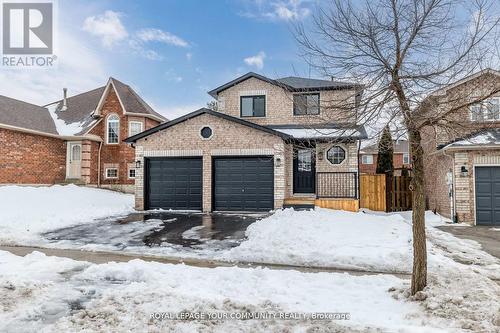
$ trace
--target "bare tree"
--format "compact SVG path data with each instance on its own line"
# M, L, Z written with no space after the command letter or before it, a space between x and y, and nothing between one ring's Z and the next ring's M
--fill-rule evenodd
M436 99L426 98L436 90L488 66L498 66L498 61L498 49L495 45L499 27L499 2L491 0L377 0L354 1L348 0L331 0L327 5L319 7L313 18L312 26L296 25L295 36L301 47L304 59L322 75L330 77L345 77L363 84L365 88L362 102L356 112L357 121L366 124L384 123L402 124L407 131L413 163L413 175L411 187L413 191L413 248L414 252L411 294L422 290L427 285L427 262L425 224L424 164L421 131L426 126L440 126L440 122L455 110L477 102L499 90L497 85L492 90L457 103L439 114L432 111L440 108ZM448 121L447 126L456 125Z

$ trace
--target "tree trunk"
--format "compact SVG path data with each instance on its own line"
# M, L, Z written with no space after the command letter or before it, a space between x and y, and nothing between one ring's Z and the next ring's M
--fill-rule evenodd
M423 151L421 144L421 137L418 130L411 130L409 134L410 144L412 157L413 175L411 184L413 188L413 210L412 215L413 224L412 228L413 232L413 268L411 286L411 294L414 295L425 288L427 284L427 256L426 245L425 222L425 191L424 174Z

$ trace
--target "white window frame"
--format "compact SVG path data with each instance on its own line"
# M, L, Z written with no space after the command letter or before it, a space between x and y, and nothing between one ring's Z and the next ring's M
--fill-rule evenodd
M105 169L105 178L108 179L118 179L119 177L119 169L116 167L110 167ZM116 170L116 177L112 177L108 176L108 171L110 170Z
M129 167L127 171L127 175L128 179L135 179L137 176L137 169L133 167ZM130 175L130 171L133 170L134 170L134 177L131 177Z
M469 107L470 119L472 122L491 122L500 121L500 97L491 97L489 98L476 104L472 105ZM496 118L489 118L489 105L490 105L492 101L496 101L499 109L498 113ZM474 119L474 114L476 113L472 110L479 108L479 115L481 116L480 119Z
M361 159L361 163L365 165L372 165L374 161L373 156L372 154L363 154ZM366 160L365 159L365 158L369 158L369 162Z
M111 145L116 145L120 143L120 119L118 115L116 114L109 114L106 120L106 134L105 132L106 138L106 144ZM109 140L109 126L111 121L109 120L113 117L117 117L117 120L112 120L112 122L116 122L118 125L117 138L117 142L114 142L110 143Z
M403 164L410 164L410 157L409 153L403 153Z
M141 121L129 121L128 131L129 137L135 135L144 131L144 123ZM134 134L132 134L131 128L133 124L140 124L140 131L138 133Z

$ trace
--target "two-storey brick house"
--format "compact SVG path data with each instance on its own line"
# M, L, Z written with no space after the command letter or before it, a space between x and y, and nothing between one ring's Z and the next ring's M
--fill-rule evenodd
M300 199L302 203L314 204L316 198L358 200L358 152L360 140L367 137L363 127L356 124L354 114L346 111L354 108L358 102L364 88L356 84L292 77L274 80L255 73L248 73L209 92L217 100L218 110L201 109L126 139L135 146L137 163L143 166L137 170L136 187L136 209L162 208L213 211L238 211L271 210Z
M426 127L422 132L422 141L425 153L426 197L428 207L458 222L480 225L500 225L500 72L495 70L484 70L433 93L429 98L434 98L440 110L429 110L433 112L446 112L457 109L448 115L443 122L448 127L442 126ZM481 102L473 103L469 106L459 107L479 99L485 99Z
M27 184L42 185L69 182L92 186L99 186L133 193L135 179L135 152L131 146L123 142L123 139L158 125L166 119L155 111L127 85L111 77L105 86L68 98L64 89L64 99L41 107L5 97L0 97L0 141L3 147L0 156L0 184Z

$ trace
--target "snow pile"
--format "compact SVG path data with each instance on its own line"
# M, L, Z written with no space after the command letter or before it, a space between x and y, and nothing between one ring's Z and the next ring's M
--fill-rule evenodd
M402 288L408 283L393 276L383 275L355 276L337 273L305 273L287 270L249 269L226 267L212 269L187 266L152 263L136 260L125 263L94 264L82 263L55 257L49 257L35 252L22 258L0 250L0 299L18 303L13 306L0 306L0 331L16 331L22 326L23 331L76 332L128 331L215 332L288 332L305 331L354 332L358 331L409 332L445 332L438 327L450 327L452 320L446 322L426 315L417 303L395 298L387 290ZM151 313L209 312L213 313L244 312L279 311L304 313L323 312L350 313L350 320L332 321L286 320L226 320L151 320ZM23 294L19 300L21 290Z
M77 224L91 222L95 219L109 216L129 213L133 211L133 195L126 194L105 190L69 185L65 186L55 185L56 186L44 187L7 186L0 187L0 239L2 243L30 241L37 238L37 234L56 229L71 226Z
M313 211L295 211L291 209L285 209L253 224L246 231L247 240L227 253L222 257L229 260L315 266L331 266L341 268L372 269L378 271L389 271L398 272L410 270L412 259L411 227L400 215L389 215L381 216L324 209L317 209Z
M82 122L67 123L62 119L59 118L56 112L59 103L55 103L46 107L55 124L58 134L64 136L72 136L77 134L81 132L85 123L85 120L81 121Z

